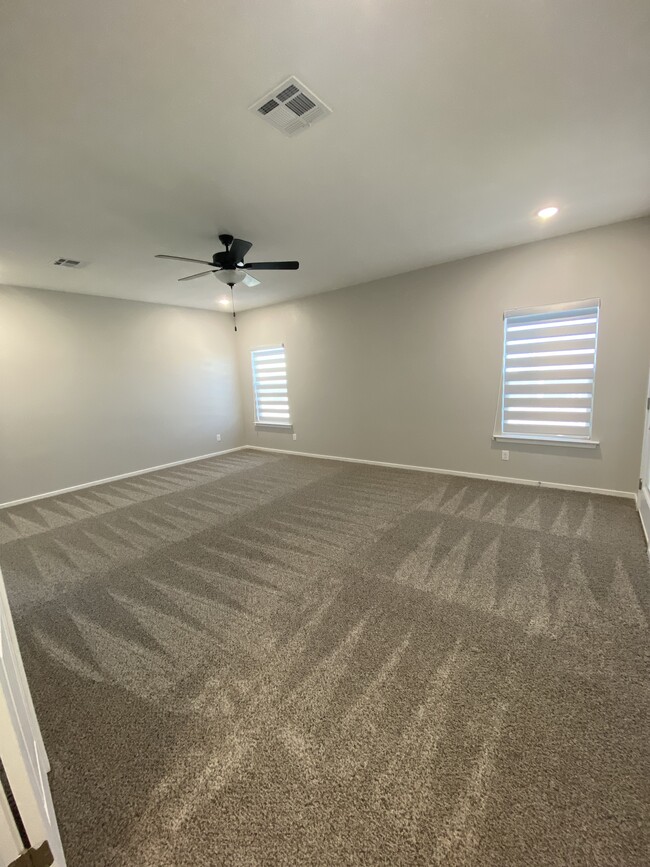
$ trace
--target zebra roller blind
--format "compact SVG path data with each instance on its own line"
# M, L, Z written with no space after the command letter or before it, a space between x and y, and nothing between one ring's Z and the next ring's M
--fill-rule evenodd
M288 397L288 391L285 352L284 345L275 347L251 350L252 359L253 381L255 401L255 418L257 423L275 425L291 425L291 420Z
M571 304L505 312L504 318L504 349L501 410L501 433L510 436L562 439L591 439L598 328L600 303L594 300Z

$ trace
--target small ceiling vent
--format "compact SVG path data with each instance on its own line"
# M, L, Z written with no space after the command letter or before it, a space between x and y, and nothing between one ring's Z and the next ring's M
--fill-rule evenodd
M85 263L81 262L80 260L76 260L67 258L60 258L55 260L53 264L57 266L61 266L69 268L76 268L83 267Z
M295 77L290 77L254 103L249 109L287 136L294 136L308 128L314 123L332 113L331 109L311 91L307 88Z

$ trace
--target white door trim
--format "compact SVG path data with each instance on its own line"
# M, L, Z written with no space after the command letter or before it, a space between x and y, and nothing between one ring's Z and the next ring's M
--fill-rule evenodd
M32 846L37 847L47 840L54 856L54 867L66 867L47 776L49 766L24 669L14 628L3 579L0 570L0 757L21 818ZM0 839L10 847L12 830L6 810L2 808Z
M7 800L3 789L0 786L0 864L4 865L10 863L18 857L22 850L22 844Z
M649 548L649 557L650 555L650 495L647 488L642 488L642 490L638 492L637 499L637 506L647 544Z
M650 555L650 377L649 375L646 406L642 455L640 473L640 489L637 495L637 506L642 525L649 548L649 557Z

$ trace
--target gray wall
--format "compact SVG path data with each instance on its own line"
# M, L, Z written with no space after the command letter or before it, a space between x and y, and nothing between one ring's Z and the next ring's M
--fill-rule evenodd
M324 454L625 491L635 490L639 471L646 388L650 358L650 219L645 218L493 253L242 314L238 343L244 402L244 440L249 444ZM593 435L602 441L598 450L492 442L499 387L502 344L502 314L505 309L595 298L602 298ZM290 400L297 442L286 432L255 431L249 349L280 342L286 345ZM510 462L501 462L501 448L510 448Z
M21 288L0 287L0 503L229 448L243 443L316 453L633 492L638 477L650 348L650 219L645 218L490 254L241 314L239 334L234 334L228 314ZM595 450L512 444L509 463L500 460L501 445L492 441L500 378L503 309L591 298L602 299L594 431L602 446ZM255 430L249 349L278 342L286 343L290 397L297 441L290 434Z
M221 313L22 288L0 287L0 503L233 447L241 443L241 415L231 319Z

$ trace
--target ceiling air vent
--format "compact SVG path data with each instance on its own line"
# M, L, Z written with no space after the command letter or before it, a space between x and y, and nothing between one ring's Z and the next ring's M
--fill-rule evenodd
M294 77L290 77L255 102L249 109L287 136L293 136L308 128L314 123L330 114L331 110L326 104Z
M59 266L70 268L76 268L83 267L84 263L83 264L80 260L76 260L67 258L60 258L55 260L53 264Z

